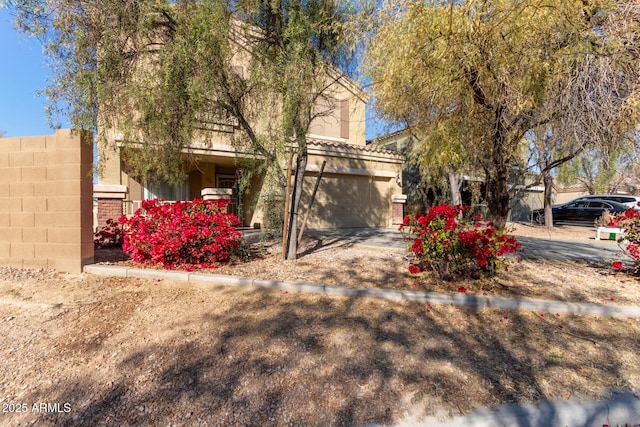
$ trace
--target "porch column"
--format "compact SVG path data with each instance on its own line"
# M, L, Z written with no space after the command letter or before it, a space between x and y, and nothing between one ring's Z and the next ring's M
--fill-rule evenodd
M392 197L392 225L399 225L403 223L404 217L404 206L407 200L407 195L399 194L393 194Z
M97 199L97 212L94 227L96 229L105 226L108 219L113 219L117 220L123 213L123 201L125 198L128 190L126 186L120 185L95 184L93 187L93 197Z

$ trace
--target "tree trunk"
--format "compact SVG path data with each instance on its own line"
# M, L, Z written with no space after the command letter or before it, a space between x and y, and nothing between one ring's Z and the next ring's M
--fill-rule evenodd
M302 240L307 221L311 211L320 183L326 163L324 160L319 171L315 185L308 204L307 210L304 217L299 234L297 238L297 243L299 247Z
M462 200L460 191L461 185L461 174L452 172L450 172L446 175L448 175L449 184L450 188L451 198L452 205L462 205Z
M291 260L295 260L297 256L297 221L299 212L299 208L303 187L303 181L308 159L306 147L304 147L296 160L296 167L292 200L291 207L291 212L287 239L288 243L287 259Z
M553 228L552 198L553 178L549 172L549 171L543 172L544 192L544 219L547 230L551 231Z
M508 219L510 208L510 200L508 184L508 174L505 167L499 167L495 165L498 170L495 177L489 177L487 183L488 195L487 193L488 208L491 214L495 226L500 229L505 227Z
M417 184L417 191L420 197L420 199L422 210L421 212L426 213L432 206L429 196L429 190L427 184L423 181L421 176L418 186Z
M291 179L293 156L293 151L290 151L286 177L285 196L284 218L283 231L282 254L282 258L286 260L287 258L288 243L289 231L291 212L290 206L291 204Z
M506 146L504 122L503 118L504 108L498 108L495 113L495 121L496 125L495 132L492 143L492 150L491 157L494 176L487 176L488 202L488 206L489 210L492 215L494 224L499 230L505 227L508 219L510 208L510 198L508 182L510 168L509 157Z

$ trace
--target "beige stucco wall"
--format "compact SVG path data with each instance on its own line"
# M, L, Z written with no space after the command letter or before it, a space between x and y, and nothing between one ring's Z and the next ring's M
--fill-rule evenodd
M24 268L53 268L63 272L80 273L83 265L93 262L92 200L93 190L92 180L93 154L90 135L69 130L57 130L54 135L6 138L0 139L0 265Z
M325 91L317 103L316 112L317 116L310 125L308 131L310 138L326 138L345 143L362 146L366 145L366 133L365 112L366 98L364 93L345 77L337 79L333 76L327 76L327 82L330 86Z
M554 203L558 204L562 204L567 203L575 199L589 194L588 191L581 189L574 189L570 190L557 191L555 198Z

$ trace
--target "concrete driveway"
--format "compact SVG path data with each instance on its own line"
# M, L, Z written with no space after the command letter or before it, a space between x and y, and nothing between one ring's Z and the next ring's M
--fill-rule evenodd
M518 236L518 240L523 244L521 251L515 255L527 259L538 259L583 262L594 264L608 264L613 260L622 260L627 259L616 241L576 240L524 237ZM380 249L406 250L407 246L403 240L403 236L396 228L350 228L348 229L314 230L307 231L305 234L321 240L323 246L330 246L336 244L349 244Z
M399 232L397 228L347 228L343 229L315 230L306 231L305 235L320 239L323 246L329 246L335 244L346 244L386 249L406 250L406 245L403 239L403 235Z
M526 259L538 259L583 262L594 264L608 264L613 260L623 260L627 258L616 241L599 241L555 240L544 238L522 237L517 238L522 244L522 248L519 256Z
M640 399L635 395L627 390L611 390L611 396L606 400L601 401L555 400L543 400L537 404L505 404L491 408L479 408L464 416L447 419L443 421L435 417L414 421L409 419L399 423L395 427L511 427L590 427L631 425L635 426L640 419Z

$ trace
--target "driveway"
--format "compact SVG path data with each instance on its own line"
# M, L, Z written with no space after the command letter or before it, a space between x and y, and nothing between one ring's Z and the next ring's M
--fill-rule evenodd
M617 242L613 241L579 240L540 238L535 237L515 236L522 244L522 249L516 256L528 259L537 259L582 262L593 264L609 264L611 260L622 260L626 258ZM323 247L335 244L349 244L380 249L406 250L406 245L403 240L403 236L396 228L350 228L346 229L310 230L304 234L320 239Z
M599 241L555 240L544 238L522 237L517 238L522 244L522 248L519 256L526 259L538 259L583 262L595 264L603 263L608 264L613 260L624 260L626 257L617 242L611 241Z
M305 233L306 235L321 239L323 246L329 246L337 243L371 247L375 248L405 250L406 245L403 239L403 235L395 228L347 228L343 229L315 230L310 230Z

